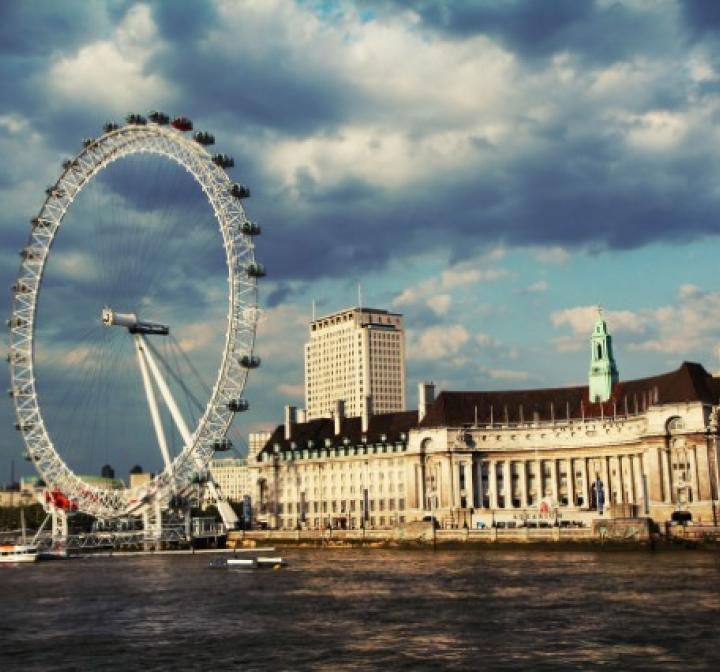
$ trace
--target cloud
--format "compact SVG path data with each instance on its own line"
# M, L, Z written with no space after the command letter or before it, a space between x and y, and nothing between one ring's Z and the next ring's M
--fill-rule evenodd
M484 255L475 259L458 263L451 266L439 274L439 278L430 278L403 290L393 299L393 304L399 307L423 304L431 308L436 315L442 315L446 314L452 302L452 290L456 290L470 285L501 280L509 275L507 269L487 267L489 255Z
M99 41L83 46L73 55L60 57L51 67L48 76L48 86L56 94L70 101L75 105L102 105L122 109L131 109L141 100L161 100L169 96L170 86L163 78L148 70L149 61L161 52L161 45L149 6L139 4L131 8L115 31L112 39Z
M687 283L679 286L674 303L656 308L642 308L636 311L624 310L603 312L610 332L622 334L624 346L631 352L648 352L697 357L700 352L713 352L720 339L720 327L714 317L716 310L720 310L720 292L704 290L694 285ZM550 317L554 327L569 326L574 336L557 336L553 341L557 352L576 352L585 347L585 341L579 341L578 336L589 336L597 316L597 308L592 306L582 306L554 312Z
M704 291L693 285L685 284L679 288L676 303L648 311L653 328L653 337L646 340L630 344L629 349L636 351L649 351L683 356L700 351L712 352L720 340L720 327L715 319L716 311L720 309L720 291Z
M558 327L568 325L575 335L590 335L594 325L598 318L598 306L580 306L552 312L551 319L553 326ZM608 323L611 332L627 332L635 334L642 334L648 327L643 316L632 311L621 310L619 311L603 311L603 317Z
M429 298L427 301L427 305L439 316L445 315L448 311L452 303L452 297L448 294L442 294Z
M530 372L525 371L506 369L488 369L487 374L492 380L509 381L528 381L531 377Z
M447 325L449 326L432 327L419 333L408 330L406 351L408 359L417 360L430 360L444 358L458 354L463 347L471 338L467 330L461 325Z
M546 280L540 280L533 283L525 288L524 292L530 294L541 294L546 292L549 286Z
M305 388L303 384L294 384L282 383L284 384L279 384L276 388L279 394L288 397L304 399Z
M566 263L570 256L570 254L563 248L559 246L553 246L548 248L541 247L535 249L534 254L535 258L541 263L551 265L560 265Z

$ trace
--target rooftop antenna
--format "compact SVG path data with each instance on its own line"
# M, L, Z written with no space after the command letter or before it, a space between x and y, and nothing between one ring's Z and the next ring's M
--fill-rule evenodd
M312 303L312 320L313 322L316 321L316 302L313 298Z
M358 283L357 291L358 293L358 308L362 308L363 304L362 287L361 283Z

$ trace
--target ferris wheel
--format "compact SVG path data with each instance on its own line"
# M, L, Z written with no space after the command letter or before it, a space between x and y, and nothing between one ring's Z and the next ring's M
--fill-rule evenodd
M22 250L10 321L11 393L27 456L45 482L52 504L102 518L118 517L165 505L203 475L215 453L232 447L227 435L235 414L249 409L243 393L249 371L261 363L253 353L257 319L257 282L266 272L254 258L254 240L261 228L247 217L241 202L251 194L245 186L232 182L226 171L234 165L232 157L208 151L215 138L208 132L194 132L191 120L155 112L147 116L128 115L126 125L105 124L103 136L84 140L81 152L64 162L60 178L46 190L45 202L32 222L28 243ZM218 334L213 383L204 386L200 401L169 361L187 360L186 372L197 368L174 339L175 324L154 314L173 315L165 286L174 282L180 296L192 293L182 284L199 267L197 287L203 287L204 277L220 267L223 288L211 296L213 309L225 293L220 321L210 335ZM122 437L122 449L133 450L151 434L159 464L156 475L135 487L109 487L79 475L67 460L84 444L97 451ZM180 204L161 222L159 208L138 200L134 184L143 186L150 199L158 187L131 162L138 157L149 157L165 171L168 164L193 181L205 215L188 217L184 186L172 192L172 200ZM86 219L95 221L94 233L72 233L72 213L85 191L113 166L127 165L118 183L126 188L123 197L108 202L106 188L96 203L85 206ZM39 371L48 359L48 351L68 343L57 380L68 382L63 393L47 392L48 408L43 408L42 378ZM49 261L54 255L64 253L63 264L79 277L81 257L97 271L80 290L66 281L47 284ZM164 262L193 257L182 247L203 236L213 220L216 264L203 271L202 262L213 257L206 247L200 258L177 270ZM47 312L47 322L66 319L67 329L42 328L49 347L38 350L38 309ZM86 321L95 344L73 347L72 326ZM194 415L181 409L181 390L194 400L197 409ZM64 239L82 248L82 253L57 251ZM94 257L82 245L93 239L104 249ZM46 411L65 422L47 422ZM105 398L107 409L90 410ZM153 431L142 435L142 418ZM184 313L202 312L199 306ZM96 429L105 422L104 435ZM120 401L122 388L128 397Z

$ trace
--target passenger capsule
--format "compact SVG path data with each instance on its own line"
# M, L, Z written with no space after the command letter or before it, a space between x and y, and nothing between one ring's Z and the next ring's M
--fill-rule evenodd
M184 132L191 131L193 128L193 123L189 118L181 116L176 118L171 121L171 126L177 130Z
M227 451L231 449L233 444L229 439L223 439L217 440L213 443L213 450L217 452L223 452Z
M47 196L56 198L65 195L62 189L57 188L57 186L51 186L46 188L45 192Z
M212 156L212 162L224 169L234 167L234 159L228 155L224 154L216 154Z
M242 398L238 399L234 399L229 401L227 406L230 411L235 413L247 411L249 408L249 402L245 399Z
M233 184L230 189L230 194L234 197L241 200L247 198L251 196L250 190L247 186L239 184Z
M207 132L202 132L198 131L193 135L193 139L200 144L204 146L214 145L215 139L213 135Z
M113 131L118 130L119 126L117 123L113 122L108 122L104 124L103 129L105 133L108 133Z
M155 111L151 111L149 115L148 114L148 119L152 122L158 125L167 125L170 121L169 116L161 112Z
M259 367L261 363L261 359L254 355L244 355L239 359L239 363L243 368L250 369L255 369Z
M257 263L252 263L247 266L246 271L248 277L257 278L261 278L266 276L266 270L263 264Z
M87 148L95 142L95 139L91 137L88 137L84 139L83 138L82 145L84 148Z
M259 235L261 232L261 227L256 223L250 220L246 220L241 224L240 229L241 232L246 235L253 236Z
M127 124L132 125L146 125L147 121L146 118L139 114L129 114L126 118Z

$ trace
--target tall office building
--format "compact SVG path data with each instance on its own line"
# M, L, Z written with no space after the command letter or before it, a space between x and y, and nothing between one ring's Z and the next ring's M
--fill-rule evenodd
M332 415L339 400L345 403L344 413L349 417L361 415L366 397L372 397L371 413L380 414L405 410L405 339L402 315L372 308L351 308L312 321L310 325L310 338L305 347L305 400L308 420Z

